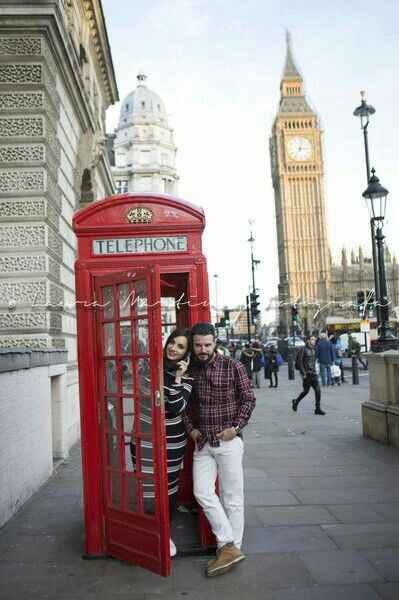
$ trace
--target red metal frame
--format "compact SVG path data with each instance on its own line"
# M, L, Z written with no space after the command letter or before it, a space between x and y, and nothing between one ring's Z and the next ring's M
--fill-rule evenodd
M165 576L170 574L168 500L167 493L166 448L163 413L163 402L154 412L153 428L155 460L157 464L156 490L157 504L155 517L133 514L122 510L112 511L107 503L107 488L105 435L102 429L106 423L105 402L98 404L104 379L101 363L101 343L96 328L101 321L101 309L94 304L99 300L100 288L108 282L114 285L130 280L135 275L144 275L149 283L150 301L156 305L149 315L152 393L154 403L156 390L162 390L162 357L160 307L160 280L163 274L187 273L187 291L190 301L185 318L187 327L198 321L206 321L210 319L208 280L201 238L205 223L203 211L184 201L168 196L148 194L125 194L96 202L76 213L73 220L73 226L78 238L78 259L76 263L76 278L79 376L81 413L83 480L87 555L96 556L110 554L143 566ZM185 235L187 239L187 250L178 253L94 255L92 248L93 239ZM129 224L126 214L133 208L148 207L154 216L151 223ZM211 544L212 539L208 525L202 514L200 520L200 540L205 545ZM190 491L191 471L186 466L183 475L182 488ZM126 506L126 490L122 487L122 506ZM124 459L124 449L120 441L120 460Z

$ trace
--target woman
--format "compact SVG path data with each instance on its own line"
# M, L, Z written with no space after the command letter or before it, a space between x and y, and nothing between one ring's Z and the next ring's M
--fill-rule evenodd
M182 415L192 391L192 378L186 375L190 360L189 329L181 328L173 331L166 340L163 356L163 385L165 405L165 415L167 455L168 490L170 513L171 519L176 508L180 473L182 466L187 441ZM142 469L144 473L153 473L153 451L152 442L142 441L141 459L142 463ZM151 428L151 408L141 405L141 431ZM154 484L144 482L144 496L146 504L151 507L154 497ZM170 550L171 556L175 556L177 552L174 542L170 538ZM135 445L131 443L131 449L133 462L135 466Z

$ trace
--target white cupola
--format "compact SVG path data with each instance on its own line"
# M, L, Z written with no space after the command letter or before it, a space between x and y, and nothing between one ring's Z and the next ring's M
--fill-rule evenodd
M138 84L135 90L126 96L121 105L119 124L115 131L114 148L115 164L112 168L117 193L136 191L157 192L176 195L178 178L175 166L175 161L177 149L174 142L173 129L169 126L164 103L160 97L146 86L146 77L142 72L137 76Z

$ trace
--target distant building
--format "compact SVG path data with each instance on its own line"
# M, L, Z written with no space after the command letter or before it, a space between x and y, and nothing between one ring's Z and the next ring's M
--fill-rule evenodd
M177 149L175 145L173 129L169 125L164 103L160 97L146 86L146 76L140 73L137 77L138 83L137 88L125 98L121 105L120 116L118 125L113 136L108 136L108 151L112 161L112 173L117 194L136 191L154 192L177 195L178 177L175 164Z
M230 321L230 330L231 337L242 337L248 335L248 330L247 311L245 306L232 309L229 309ZM255 326L250 324L250 334L253 335L255 334Z

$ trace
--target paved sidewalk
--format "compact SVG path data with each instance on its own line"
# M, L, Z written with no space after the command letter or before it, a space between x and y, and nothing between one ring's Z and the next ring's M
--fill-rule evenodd
M359 387L350 384L323 390L322 406L328 412L325 417L313 415L313 400L310 395L303 400L296 414L291 411L291 400L299 388L300 381L288 382L285 367L280 374L281 385L277 390L264 387L257 393L258 403L250 425L245 432L246 493L247 513L245 544L246 560L225 576L209 579L204 576L205 558L176 558L173 562L173 576L165 579L115 560L86 561L81 559L83 538L80 462L79 449L75 448L69 460L58 468L57 472L0 532L0 600L42 599L73 600L170 600L189 599L303 600L399 600L399 451L361 438L360 403L368 395L368 374L361 372Z

